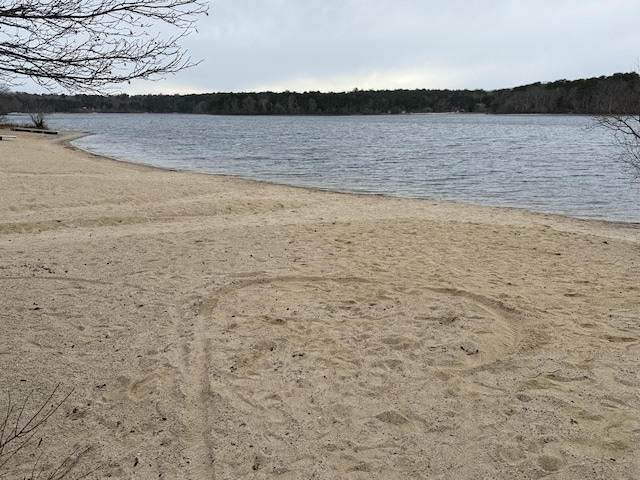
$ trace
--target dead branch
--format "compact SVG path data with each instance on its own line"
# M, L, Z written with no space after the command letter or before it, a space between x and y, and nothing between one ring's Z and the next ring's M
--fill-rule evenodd
M140 78L145 79L176 72L195 64L184 53L179 45L181 39L195 30L196 19L208 9L206 0L80 0L73 2L66 0L10 0L0 5L0 83L15 84L20 77L30 77L47 88L59 85L70 91L96 91L111 84L126 82ZM162 25L168 25L175 33L164 36Z

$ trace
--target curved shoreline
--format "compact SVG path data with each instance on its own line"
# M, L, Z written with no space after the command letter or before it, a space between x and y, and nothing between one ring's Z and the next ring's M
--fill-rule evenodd
M169 116L162 120L153 120L146 116L121 116L113 119L94 115L87 119L94 131L104 133L94 139L78 141L88 147L134 161L158 162L178 168L234 175L288 184L406 197L449 200L494 206L512 207L589 219L629 222L640 222L637 212L638 190L632 186L620 163L613 161L611 149L602 146L605 140L577 129L584 122L559 122L556 142L533 142L527 138L535 138L541 127L537 121L525 122L534 128L522 145L490 140L493 135L500 135L506 127L504 123L486 126L473 120L451 125L446 122L411 123L412 127L386 122L380 127L375 123L355 121L357 129L384 128L396 133L393 138L366 146L350 142L306 139L324 121L302 122L300 142L292 138L285 148L277 141L280 123L255 119L214 121L207 118L191 121L190 117L178 120ZM464 141L445 148L446 137L432 149L427 141L417 137L419 129L435 130L438 138L449 129L459 129L468 123L486 133L477 139L466 137ZM395 159L404 157L402 144L389 149L391 140L405 134L411 139L407 145L407 162ZM326 125L329 130L337 127L342 134L353 122ZM290 120L283 125L283 134L297 129L297 123ZM256 128L251 137L243 138L245 128ZM174 136L159 152L154 146ZM329 170L317 170L315 162L331 166ZM81 122L61 119L60 125L74 125ZM161 138L151 137L146 133L152 127ZM197 133L193 136L185 132L179 133L182 126ZM219 160L209 156L211 151L220 151ZM523 122L516 122L516 127L525 134ZM200 133L202 128L210 129L210 135ZM450 182L437 180L453 175ZM572 132L568 140L564 136L568 128ZM431 160L426 163L419 160L423 155ZM129 129L135 129L135 136L128 135ZM169 149L174 153L168 155L161 153ZM220 139L215 132L226 132Z
M514 207L490 205L470 203L452 200L440 200L372 193L327 189L320 187L302 186L244 177L239 175L211 173L188 170L169 168L146 163L129 161L95 153L72 144L74 140L95 134L87 132L66 132L73 135L69 138L60 139L64 143L73 148L99 158L120 163L165 171L176 172L225 178L231 178L243 181L260 183L269 185L320 192L369 197L375 197L442 204L447 204L474 207L482 209L497 209L507 211L521 212L533 215L538 215L548 219L558 218L572 220L576 222L586 222L604 227L608 226L616 226L622 228L628 228L631 232L637 229L640 236L640 222L626 222L576 217L554 213L529 210L523 207ZM588 229L580 228L576 231L584 232ZM632 232L630 238L634 238Z

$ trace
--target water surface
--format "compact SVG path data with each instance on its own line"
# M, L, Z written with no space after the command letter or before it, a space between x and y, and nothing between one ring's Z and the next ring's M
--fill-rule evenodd
M633 173L626 165L616 160L619 153L607 131L589 129L591 122L588 117L551 115L484 115L460 114L328 117L266 117L150 114L55 114L47 118L52 128L88 131L95 134L73 142L80 148L119 159L170 168L236 176L298 186L416 198L459 201L485 205L514 207L583 218L640 223L640 184L632 181Z

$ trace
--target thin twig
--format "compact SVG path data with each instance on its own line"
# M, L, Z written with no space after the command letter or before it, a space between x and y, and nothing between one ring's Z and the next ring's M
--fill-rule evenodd
M34 414L27 417L26 413L27 405L32 396L33 392L28 393L19 408L15 409L9 391L6 413L0 423L0 478L4 478L3 470L7 463L30 444L40 428L51 418L68 399L74 390L69 391L61 400L54 400L60 388L60 382L39 406ZM70 472L75 468L82 457L89 451L91 447L87 447L80 451L79 445L69 454L52 470L46 474L46 480L60 480L67 477ZM46 472L38 467L42 456L42 452L36 459L32 467L30 479L37 480ZM98 469L96 468L80 475L76 479L85 478ZM11 418L15 411L15 419Z

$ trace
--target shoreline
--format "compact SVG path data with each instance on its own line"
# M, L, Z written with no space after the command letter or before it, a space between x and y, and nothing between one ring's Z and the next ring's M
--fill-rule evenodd
M365 188L357 182L343 185L343 187L308 185L306 181L294 178L282 178L261 179L249 172L245 172L245 176L233 172L233 168L226 166L233 173L226 173L210 172L214 174L218 174L260 181L273 182L277 184L299 186L303 188L314 188L326 191L337 191L347 193L356 193L370 195L376 195L425 200L429 201L439 197L444 201L452 201L462 203L469 203L482 206L494 206L500 208L514 208L541 213L546 213L588 220L595 220L621 223L640 224L640 220L635 213L634 203L624 203L626 209L621 208L619 203L615 205L607 200L598 198L596 204L603 200L604 207L586 208L590 203L591 198L583 198L582 204L575 203L575 199L571 200L567 208L563 208L563 199L556 198L549 204L545 201L536 201L536 191L529 191L522 196L516 195L512 198L494 198L490 195L484 195L480 192L468 192L468 198L450 198L446 192L436 189L430 198L422 196L422 192L414 189L404 189L395 184L390 187L377 187L371 183ZM325 178L313 182L317 184L333 185L330 179ZM174 163L177 167L163 167L180 170L180 162ZM200 173L208 173L194 168L191 170ZM633 194L626 190L624 195ZM170 159L163 159L172 165ZM120 152L122 156L127 156L124 152ZM133 158L129 161L138 162Z
M640 352L640 235L636 226L495 207L316 190L215 175L170 170L97 156L65 142L68 137L18 135L17 142L0 143L0 297L3 305L0 332L0 390L19 402L31 391L36 405L61 381L61 392L74 391L43 430L43 467L51 466L78 445L92 448L78 460L77 471L97 466L94 478L265 478L502 478L639 478L640 404L637 359ZM28 454L10 468L27 475L32 466Z
M577 217L555 213L530 210L524 207L516 207L480 204L451 200L443 200L415 197L408 197L379 193L372 193L343 190L337 190L319 187L294 185L272 181L249 178L231 174L210 173L164 167L146 163L129 161L92 152L71 144L74 140L95 134L90 132L63 132L63 134L78 135L71 138L59 137L60 143L81 152L89 154L99 159L164 171L235 179L243 181L296 189L300 189L323 193L350 195L368 197L374 197L443 204L447 204L492 209L520 212L533 215L538 215L548 218L558 217L558 219L566 219L580 222L616 226L621 228L638 229L640 235L640 222L630 221L626 222L622 221Z

